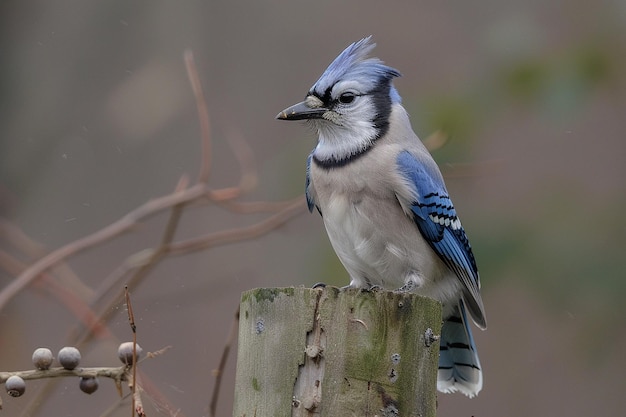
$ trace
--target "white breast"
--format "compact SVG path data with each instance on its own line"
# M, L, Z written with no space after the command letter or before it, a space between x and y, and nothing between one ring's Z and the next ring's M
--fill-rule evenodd
M444 302L451 301L455 306L461 293L461 282L452 271L448 269L423 238L412 218L402 208L397 196L405 201L409 198L405 180L396 171L396 157L410 142L419 141L411 130L405 132L392 132L397 134L394 144L385 138L379 139L373 148L354 162L336 168L324 169L312 162L310 169L310 191L322 214L324 223L332 246L351 277L350 286L365 287L377 285L387 289L397 289L410 282L415 284L416 292ZM398 140L398 137L405 137L405 142ZM403 111L400 116L406 117Z
M404 283L404 270L408 265L409 255L406 248L399 246L398 239L391 240L385 234L381 233L383 229L376 215L372 215L371 211L374 205L381 205L380 201L376 201L364 191L359 196L349 193L336 192L331 194L323 210L326 229L332 245L340 259L350 274L352 286L367 287L374 285L390 288L400 288ZM389 223L388 228L394 228Z
M323 214L323 219L331 244L351 278L350 286L368 288L374 285L393 290L398 289L410 282L418 293L440 300L444 304L451 300L454 306L460 295L462 283L443 263L423 238L413 220L406 216L397 200L393 197L382 199L370 189L364 188L358 193L337 190L318 193L318 203Z

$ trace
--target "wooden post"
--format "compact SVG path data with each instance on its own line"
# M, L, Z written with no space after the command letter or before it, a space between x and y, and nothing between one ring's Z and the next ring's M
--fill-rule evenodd
M418 417L434 417L436 409L436 380L439 351L438 337L441 326L441 305L436 301L412 294L383 291L367 292L354 289L340 290L334 287L318 288L261 288L242 293L234 410L233 417L339 416Z

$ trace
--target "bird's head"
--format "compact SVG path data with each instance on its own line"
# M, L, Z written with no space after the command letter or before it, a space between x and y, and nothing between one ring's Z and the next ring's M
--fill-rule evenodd
M369 58L368 55L375 46L370 36L348 46L328 67L306 95L305 100L284 110L277 115L278 120L307 120L314 126L320 138L313 155L317 161L331 165L344 162L367 151L377 139L385 134L389 126L389 117L392 105L400 102L400 97L392 83L393 78L401 75L398 71L385 65L378 58Z

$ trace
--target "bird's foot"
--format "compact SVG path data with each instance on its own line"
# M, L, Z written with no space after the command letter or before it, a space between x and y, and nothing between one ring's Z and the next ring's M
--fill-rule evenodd
M398 288L393 292L400 293L406 293L413 292L417 287L416 283L412 280L408 280L404 285L399 288Z

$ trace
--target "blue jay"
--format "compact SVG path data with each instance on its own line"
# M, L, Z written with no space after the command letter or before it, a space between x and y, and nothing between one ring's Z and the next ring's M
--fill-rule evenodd
M459 391L472 398L482 389L482 371L468 320L468 313L478 327L485 330L486 322L476 263L467 237L448 194L440 170L422 143L413 131L399 95L391 80L401 74L376 58L367 57L376 45L367 37L348 46L330 65L309 91L303 101L284 110L276 116L281 120L306 120L318 133L318 144L307 159L306 182L306 197L309 210L316 209L321 215L332 246L351 278L350 286L364 288L379 287L401 291L410 291L439 300L442 304L444 321L440 341L440 355L437 388L443 392Z

